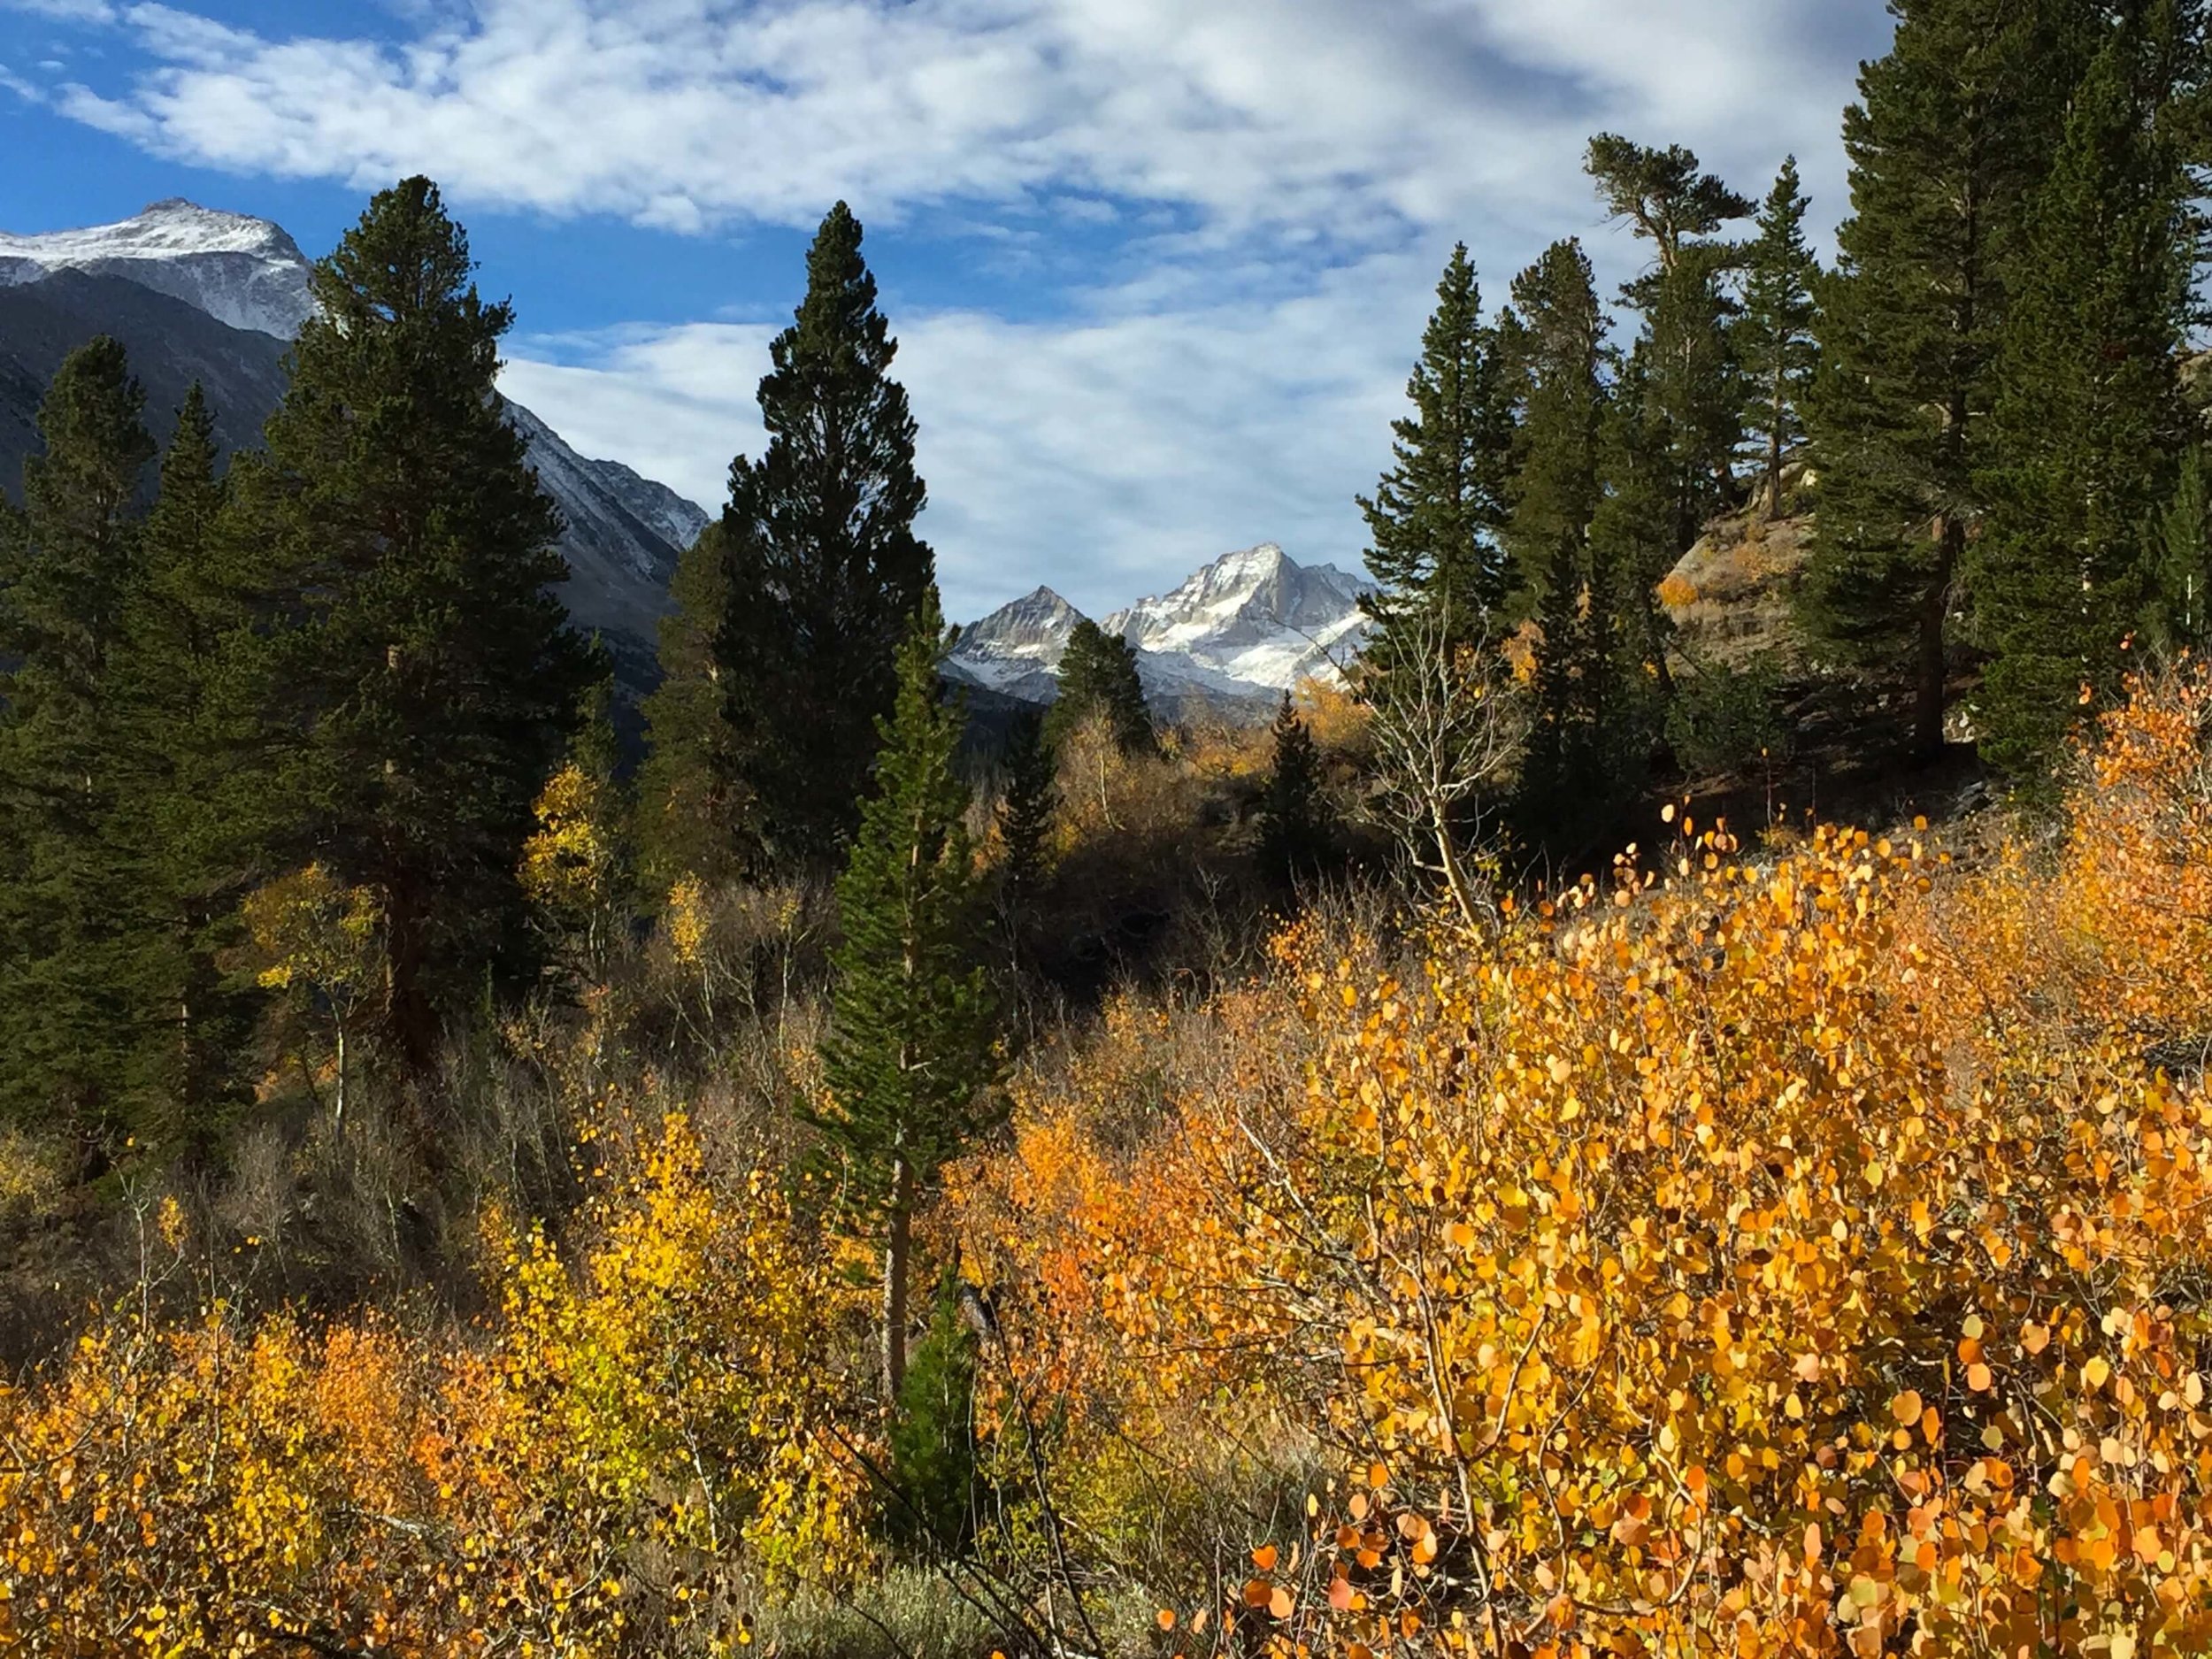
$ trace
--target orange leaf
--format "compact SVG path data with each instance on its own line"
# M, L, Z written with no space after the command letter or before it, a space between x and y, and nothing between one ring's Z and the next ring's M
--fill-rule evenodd
M1328 1601L1331 1608L1339 1613L1349 1611L1352 1605L1353 1593L1348 1579L1340 1577L1332 1580L1328 1594Z
M1165 1632L1174 1630L1177 1621L1177 1616L1173 1610L1163 1609L1156 1614L1156 1622L1159 1629Z
M1251 1551L1251 1558L1256 1567L1263 1572L1271 1572L1275 1568L1279 1557L1278 1547L1271 1542Z
M1268 1601L1268 1609L1271 1616L1279 1621L1287 1619L1293 1611L1294 1604L1292 1596L1287 1588L1277 1587Z
M1907 1390L1895 1396L1891 1404L1891 1409L1897 1422L1901 1425L1912 1425L1919 1420L1924 1409L1921 1397L1916 1391Z

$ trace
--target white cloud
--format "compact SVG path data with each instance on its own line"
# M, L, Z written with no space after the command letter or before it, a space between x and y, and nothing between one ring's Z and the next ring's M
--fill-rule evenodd
M896 315L933 503L927 521L954 611L979 610L1046 579L1094 609L1165 586L1210 555L1271 536L1302 557L1355 561L1363 543L1351 495L1373 485L1435 275L1452 239L1471 243L1495 302L1510 275L1555 235L1584 233L1608 281L1639 260L1624 232L1603 230L1578 163L1593 130L1690 145L1747 191L1761 192L1785 150L1799 153L1821 218L1832 221L1843 198L1836 123L1857 58L1878 50L1889 27L1881 0L386 0L403 39L250 34L170 4L129 4L120 21L152 65L125 84L63 89L65 111L167 157L244 173L380 185L415 169L434 173L465 215L491 209L612 217L686 234L756 223L809 227L840 196L872 223L922 219L1001 277L1033 283L1034 321L963 311ZM769 329L703 322L561 342L518 340L507 385L587 452L616 457L714 506L730 454L759 443L752 396ZM1065 273L1100 249L1101 268L1064 291ZM34 0L40 6L100 10L100 0Z
M1095 615L1171 585L1202 562L1233 548L1272 538L1304 561L1356 565L1363 542L1351 495L1373 484L1427 295L1426 259L1389 254L1329 275L1315 292L1259 307L1233 303L1126 314L1104 296L1076 320L1018 323L970 310L900 318L897 373L910 391L932 503L925 520L952 614L975 616L1044 580ZM516 341L503 385L587 453L614 455L712 508L722 500L729 457L763 444L753 391L767 364L768 326L699 324L588 339Z
M1696 143L1717 159L1763 177L1785 149L1828 151L1855 43L1871 47L1883 21L1873 0L478 0L460 12L426 14L408 41L255 35L164 4L132 4L123 16L157 67L119 95L150 123L149 142L172 156L239 170L371 181L426 168L463 204L611 214L676 228L746 219L805 225L839 195L879 218L952 202L1012 202L1070 193L1175 204L1217 234L1284 223L1346 240L1485 213L1540 219L1573 191L1579 141L1600 122ZM35 0L90 12L100 0Z
M117 9L106 0L0 0L0 10L10 10L62 22L87 25L106 25L116 21Z

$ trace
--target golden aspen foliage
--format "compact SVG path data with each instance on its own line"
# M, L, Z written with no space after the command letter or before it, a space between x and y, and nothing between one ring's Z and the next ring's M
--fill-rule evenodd
M534 808L537 828L525 842L519 874L525 892L540 907L557 915L587 913L609 901L616 854L610 829L609 786L572 760L548 780Z
M779 1182L755 1170L718 1188L687 1121L639 1122L619 1110L595 1114L585 1146L610 1171L578 1231L588 1242L572 1258L489 1216L498 1311L484 1330L449 1342L410 1339L380 1317L316 1327L284 1315L247 1324L219 1302L184 1325L161 1325L133 1298L94 1327L35 1389L0 1399L0 1651L59 1655L257 1654L306 1650L455 1656L495 1651L572 1656L733 1653L746 1639L737 1587L844 1580L869 1559L857 1524L864 1437L842 1431L841 1291L817 1283Z
M1069 1463L1133 1434L1158 1454L1302 1413L1334 1450L1308 1535L1213 1609L1264 1652L1723 1655L2199 1653L2212 1646L2212 1435L2203 1283L2212 1134L2200 1034L2212 989L2212 772L2203 761L2212 695L2201 679L2140 688L2085 757L2062 849L2014 849L1966 874L1923 839L1824 830L1785 857L1751 858L1718 827L1477 929L1439 925L1420 973L1402 979L1311 929L1286 935L1271 981L1219 999L1209 1018L1210 1076L1160 1075L1149 1132L1103 1133L1091 1062L1021 1100L1010 1149L972 1168L962 1194L969 1255L1023 1295L1010 1325L1031 1375L1070 1401ZM1312 1056L1287 1083L1279 1056ZM1307 1037L1283 1029L1292 997Z

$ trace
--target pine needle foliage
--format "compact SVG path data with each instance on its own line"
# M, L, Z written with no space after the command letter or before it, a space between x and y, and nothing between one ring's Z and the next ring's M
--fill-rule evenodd
M1755 445L1763 480L1763 498L1770 520L1783 516L1785 465L1803 447L1803 408L1818 360L1814 286L1821 274L1802 228L1809 201L1802 192L1796 158L1786 157L1757 219L1757 234L1744 250L1744 300L1738 334L1747 399L1744 413L1746 434Z
M1424 333L1421 355L1406 388L1414 412L1393 421L1393 465L1371 496L1357 499L1372 541L1365 563L1384 594L1371 605L1379 627L1368 649L1386 658L1391 654L1394 614L1407 607L1444 606L1469 638L1479 633L1518 584L1501 539L1512 464L1512 411L1498 330L1484 319L1479 284L1465 243L1456 245L1437 288L1437 304Z
M1799 602L1804 624L1832 661L1904 694L1910 708L1910 748L1924 757L1941 749L1965 555L1987 506L1983 488L2001 330L2024 246L2028 203L2055 146L2066 97L2079 79L2078 24L2091 9L2066 0L1894 0L1898 26L1890 52L1862 67L1859 100L1844 115L1854 212L1839 231L1840 266L1819 288L1822 369L1807 411L1818 464L1817 530Z
M2161 4L2113 28L2078 91L2050 173L2030 204L2025 250L2001 336L1989 464L1979 480L1991 509L1971 564L1977 620L1990 654L1976 709L1984 756L2024 791L2052 795L2051 770L2084 703L2108 704L2120 693L2131 641L2155 592L2157 518L2174 492L2178 458L2188 434L2177 366L2191 316L2196 224L2193 182L2162 118L2181 57L2173 6Z
M1044 726L1045 739L1056 748L1071 733L1094 718L1103 718L1124 754L1152 753L1157 741L1139 672L1135 650L1125 639L1107 634L1087 618L1074 626L1057 671L1058 692Z
M933 588L927 589L898 657L897 700L881 727L876 774L837 894L843 940L835 955L834 1014L822 1052L827 1099L809 1118L841 1159L856 1212L879 1229L885 1246L883 1379L887 1398L895 1398L904 1373L910 1227L920 1194L987 1122L998 1067L996 1010L974 949L979 923L976 862L964 824L971 797L958 763L964 713L944 696L938 672L946 637Z
M118 845L118 818L133 780L123 759L119 662L143 572L141 528L132 512L155 447L142 423L144 397L118 341L102 336L71 354L53 380L38 413L43 450L25 463L25 509L6 572L0 573L0 661L14 664L0 676L0 1102L16 1117L45 1117L120 1140L120 1109L132 1045L129 985L139 945L134 884Z
M541 790L566 752L585 687L600 669L587 642L569 627L555 588L567 572L555 544L561 523L497 395L498 343L513 321L510 305L484 302L474 287L467 239L429 180L416 176L377 195L311 279L318 311L300 333L289 390L266 428L266 484L242 494L250 534L273 550L288 612L260 663L274 788L291 813L267 849L295 866L318 856L343 884L373 888L385 904L390 966L382 1031L411 1073L427 1067L447 1022L480 1002L488 979L516 986L536 977L528 911L516 873Z
M727 588L713 650L725 703L729 797L748 814L752 862L786 869L834 862L856 826L879 718L890 713L897 691L896 652L934 574L933 555L912 528L927 496L913 460L916 430L903 388L888 375L897 351L862 252L863 227L841 201L826 217L808 254L808 288L793 321L771 344L772 368L757 393L769 446L758 460L736 457L722 520Z
M1330 838L1320 752L1310 731L1286 692L1271 729L1271 764L1259 804L1261 861L1270 878L1290 888L1321 867L1328 856Z
M658 625L658 662L663 679L641 705L647 726L647 753L636 777L636 836L648 898L658 898L686 875L719 885L740 876L750 816L738 788L731 727L726 721L721 668L715 656L715 640L728 607L729 579L724 525L710 522L679 560L671 585L672 611Z

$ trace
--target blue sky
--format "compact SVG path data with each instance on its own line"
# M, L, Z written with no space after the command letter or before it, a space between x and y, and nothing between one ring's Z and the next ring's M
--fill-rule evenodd
M0 0L0 228L26 233L116 219L168 195L277 219L313 255L326 250L372 189L414 170L437 177L471 233L484 288L517 302L506 386L588 453L616 457L715 507L729 456L760 443L751 401L769 338L796 297L808 232L839 196L862 215L916 412L948 609L971 615L1046 580L1094 614L1164 588L1229 548L1274 539L1302 561L1356 565L1364 541L1351 495L1373 486L1436 276L1455 239L1472 246L1493 300L1553 236L1582 234L1609 283L1633 272L1626 233L1602 222L1578 165L1590 132L1689 143L1747 193L1761 194L1785 152L1799 154L1824 224L1842 207L1838 121L1858 59L1883 50L1889 24L1879 0Z

